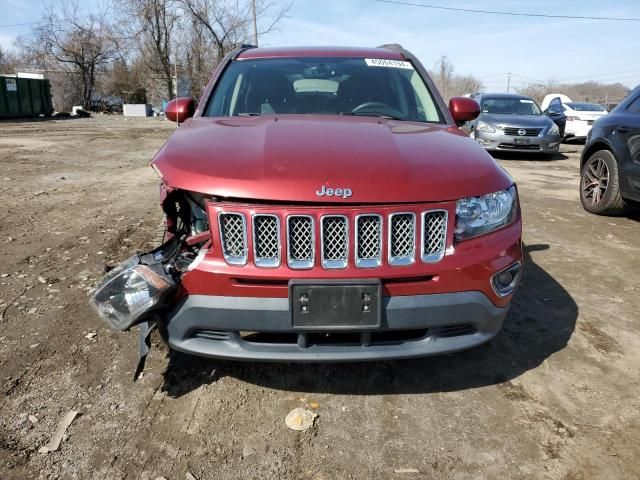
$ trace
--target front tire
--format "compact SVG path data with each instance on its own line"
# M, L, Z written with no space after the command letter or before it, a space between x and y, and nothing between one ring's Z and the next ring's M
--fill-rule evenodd
M592 154L585 163L581 170L580 195L581 202L585 210L591 213L599 215L619 215L625 210L625 204L621 195L619 177L618 164L613 154L607 150L601 150Z

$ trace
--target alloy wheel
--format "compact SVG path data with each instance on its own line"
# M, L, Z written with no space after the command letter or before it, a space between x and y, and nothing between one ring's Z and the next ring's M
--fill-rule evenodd
M604 159L597 157L589 160L588 164L584 167L582 182L582 191L584 199L588 202L590 201L591 205L596 206L600 204L607 190L609 182L609 169Z

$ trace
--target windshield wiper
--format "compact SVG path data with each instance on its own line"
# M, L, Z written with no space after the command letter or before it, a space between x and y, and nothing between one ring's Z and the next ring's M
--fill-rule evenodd
M383 118L403 121L405 119L387 114L371 112L340 112L340 115L351 116L365 116Z
M238 116L262 116L262 114L261 113L249 112L245 112L236 114Z

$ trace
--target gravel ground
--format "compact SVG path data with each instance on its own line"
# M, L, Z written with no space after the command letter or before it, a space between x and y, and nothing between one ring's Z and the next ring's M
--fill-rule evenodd
M617 218L597 217L582 211L577 194L580 145L566 145L552 161L513 155L498 160L519 183L525 223L527 263L522 285L501 334L489 344L465 353L410 361L343 365L248 364L213 361L171 353L156 337L143 379L132 383L137 351L137 335L105 329L87 305L87 294L106 266L151 246L159 219L157 180L147 163L175 127L160 120L100 116L89 119L0 123L0 313L0 477L4 479L184 479L189 472L195 479L364 479L373 478L458 479L476 478L614 479L640 478L640 251L638 214ZM284 418L295 407L311 408L318 414L314 427L304 433L286 429ZM69 410L80 412L55 452L39 453Z

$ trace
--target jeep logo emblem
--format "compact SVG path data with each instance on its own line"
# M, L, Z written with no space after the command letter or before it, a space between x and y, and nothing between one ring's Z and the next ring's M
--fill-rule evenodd
M320 190L316 190L316 195L320 197L326 196L331 197L342 197L344 200L352 196L352 190L348 188L330 188L323 185Z

